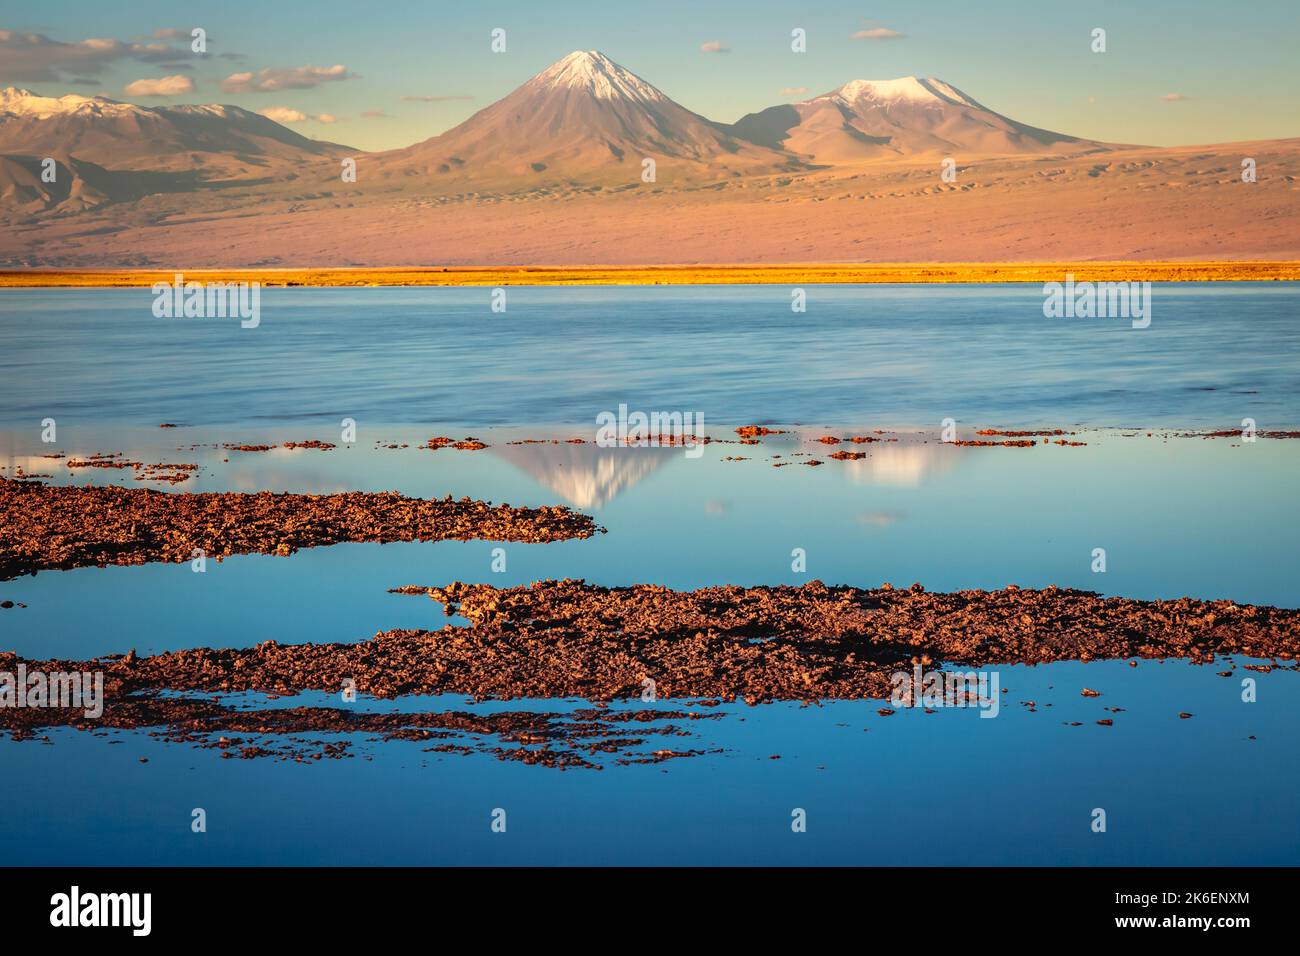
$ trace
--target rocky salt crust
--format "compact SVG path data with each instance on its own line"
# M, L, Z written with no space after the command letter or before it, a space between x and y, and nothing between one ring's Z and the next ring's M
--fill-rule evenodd
M606 757L620 764L655 762L709 752L696 749L636 750L656 735L693 736L679 725L704 715L679 711L606 709L609 701L638 701L650 679L659 698L708 703L890 698L896 671L1106 659L1181 658L1206 665L1236 654L1272 662L1242 666L1252 670L1291 669L1300 653L1300 611L1199 600L1138 601L1058 588L930 593L917 584L907 589L830 587L816 581L797 587L713 587L682 593L651 584L612 589L566 579L504 589L474 584L397 588L396 593L430 597L472 625L382 632L362 643L281 645L271 640L249 649L183 649L145 658L130 654L84 662L24 660L0 653L0 670L104 671L105 715L94 723L73 709L0 709L0 726L22 740L45 728L68 725L84 730L147 728L159 739L224 750L224 756L310 760L348 756L350 740L322 742L311 735L340 734L431 742L435 753L479 753L556 767L598 767ZM569 714L529 712L485 715L466 712L374 714L327 707L241 709L227 701L185 694L338 692L346 680L360 693L380 698L455 693L478 699L579 698L595 707Z
M320 495L280 493L173 493L115 486L58 486L0 478L0 580L43 570L156 562L181 563L192 559L197 548L212 558L251 553L287 555L299 549L339 543L484 539L517 542L549 542L589 537L599 530L590 517L562 507L518 508L469 499L412 499L393 492L355 492Z
M798 587L712 587L684 593L651 584L612 589L566 579L504 589L474 584L398 588L397 593L424 594L472 622L472 627L429 632L391 631L375 636L378 645L408 661L416 643L424 646L412 678L440 689L498 698L576 696L598 701L633 696L646 678L654 680L660 697L758 701L888 698L892 673L920 662L974 667L1125 658L1184 658L1203 664L1229 654L1293 662L1300 658L1300 611L1185 598L1162 601L1103 598L1092 592L1056 588L930 593L917 583L909 589L830 587L817 580ZM378 648L362 644L338 650L357 659ZM381 694L388 685L382 673L372 675Z
M100 718L90 721L79 710L52 708L0 708L0 725L15 741L51 739L43 731L61 725L106 738L116 731L144 730L157 740L217 751L226 759L268 758L303 763L356 756L359 745L403 741L428 744L421 750L434 754L487 754L501 759L561 769L602 769L605 763L658 763L672 758L706 753L702 750L678 751L662 746L661 739L695 736L685 725L722 716L695 712L644 709L619 711L600 705L567 712L521 711L481 714L463 711L373 713L338 707L251 707L238 701L170 695L136 687L128 674L105 675L105 709ZM0 669L16 670L17 658L0 653Z

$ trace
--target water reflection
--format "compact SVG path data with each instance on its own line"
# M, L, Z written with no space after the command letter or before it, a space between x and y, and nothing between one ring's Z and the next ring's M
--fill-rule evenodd
M591 444L562 444L493 445L490 450L563 498L565 503L584 509L602 508L668 462L668 458L683 459L682 449L654 447L641 448L629 447L602 448Z

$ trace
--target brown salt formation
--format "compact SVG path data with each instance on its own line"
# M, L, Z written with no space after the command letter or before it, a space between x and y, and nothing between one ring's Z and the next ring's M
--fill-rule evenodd
M832 445L841 443L842 439L828 435L817 438L816 441L823 444Z
M119 457L107 456L93 456L87 459L69 459L65 465L70 469L92 468L119 469L133 468L137 470L144 467L142 462L131 461Z
M619 762L658 762L663 750L637 750L658 738L694 736L683 724L718 719L721 715L662 710L617 711L604 708L584 708L568 713L524 711L484 714L462 711L372 713L349 708L309 707L250 708L218 699L165 695L134 685L128 674L104 672L103 714L91 721L76 708L0 708L0 725L15 740L28 740L47 728L65 726L106 735L111 730L149 729L150 735L163 741L217 751L225 758L268 758L304 762L352 757L354 740L313 740L317 734L365 735L366 741L403 741L432 744L421 749L428 753L487 754L502 759L557 768L601 769L602 754L614 755ZM28 662L28 670L67 671L67 662ZM20 659L11 654L0 654L0 668L16 673ZM706 753L693 750L681 756Z
M1210 432L1197 432L1179 433L1178 437L1218 438L1222 437L1235 438L1243 438L1243 433L1241 429L1230 429ZM1300 438L1300 431L1272 430L1274 431L1258 431L1256 435L1273 439L1293 439Z
M545 444L556 445L561 444L561 440L554 439L523 438L525 439L512 440L505 443L508 445L530 445ZM563 443L576 445L587 444L586 439L574 437L574 438L565 439Z
M296 442L292 441L284 443L283 447L287 449L296 449L300 448L307 449L331 450L336 447L334 444L317 440L308 440L306 441Z
M1019 431L988 428L975 431L977 435L984 436L1027 437L1038 437L1057 436L1074 433L1061 429L1039 430L1027 430Z
M423 447L432 450L436 450L446 447L450 447L460 450L481 450L490 446L472 437L468 437L458 442L444 436L438 436L428 440Z
M1067 589L931 592L920 589L830 587L816 581L797 587L715 587L680 593L654 584L610 589L567 579L502 589L476 584L398 588L396 594L427 595L471 622L471 627L445 626L440 630L391 630L359 643L283 645L270 641L249 649L195 649L91 664L136 689L218 692L256 690L279 694L334 689L350 677L359 692L382 697L453 692L483 699L576 697L599 702L640 696L644 679L654 679L659 697L749 701L889 698L892 673L928 659L965 668L1010 664L1121 658L1185 658L1205 664L1224 654L1295 661L1300 655L1300 611L1197 600L1139 601Z
M136 565L154 561L177 563L191 560L196 548L217 559L230 555L254 553L288 555L300 548L340 543L487 539L504 541L545 542L589 537L598 530L591 518L562 507L516 508L468 499L412 499L393 492L311 495L279 493L172 493L114 486L58 487L0 478L0 580L42 570L113 564Z
M783 430L770 429L764 426L756 425L749 425L736 428L735 431L741 438L756 438L769 435L784 434Z
M852 452L842 450L831 453L828 457L835 460L849 461L865 459L868 454L861 452Z
M191 473L196 472L198 467L196 464L184 463L156 463L144 467L142 473L136 476L134 480L143 481L176 484L183 483L191 478Z
M139 481L166 483L175 485L189 480L191 475L185 472L176 472L172 473L148 471L136 476L134 480Z
M652 436L643 435L635 436L629 435L623 439L624 443L630 446L669 447L702 444L711 444L711 439L707 436L660 434Z
M76 710L0 707L0 726L22 739L47 726L148 728L165 740L221 749L224 756L315 760L347 755L350 743L323 744L294 735L318 733L371 733L380 739L431 742L429 753L490 753L504 759L561 767L591 767L602 752L632 763L706 752L657 748L647 753L629 752L654 733L690 735L675 724L655 730L653 721L702 719L708 715L650 710L614 713L597 708L572 714L374 713L315 707L251 710L189 693L337 691L346 679L361 693L390 698L415 694L457 693L484 699L577 697L596 702L639 698L645 679L653 679L660 697L745 701L889 698L895 672L921 666L971 668L1010 664L1107 658L1186 658L1201 664L1229 654L1292 662L1300 655L1300 611L1192 600L1138 601L1058 588L934 594L915 584L907 590L830 587L816 581L797 587L717 587L679 593L654 584L608 589L576 581L550 581L504 589L475 584L398 588L395 593L429 596L471 624L428 630L392 630L356 644L280 645L271 640L247 649L191 649L140 658L135 653L86 661L24 661L0 652L0 671L103 671L105 715L93 723ZM251 738L212 738L217 733L256 735Z
M269 445L262 445L242 444L226 443L221 446L228 451L251 452L266 452L271 450L277 446Z
M1036 443L1034 440L984 441L986 440L956 440L946 443L959 446L982 447L1034 447Z

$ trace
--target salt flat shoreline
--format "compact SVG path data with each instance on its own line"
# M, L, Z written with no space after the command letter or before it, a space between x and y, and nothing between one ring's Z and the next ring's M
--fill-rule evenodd
M257 282L266 287L545 286L823 284L972 284L1053 282L1071 274L1077 282L1137 282L1300 281L1300 260L1269 261L1172 261L927 263L730 265L451 267L250 269L47 270L0 270L0 288L82 288L143 287L172 282L179 272L190 282Z
M299 735L324 732L429 742L469 734L475 744L437 744L426 753L480 753L549 766L598 768L602 754L619 763L654 763L722 750L637 750L650 735L692 736L678 727L646 728L649 721L709 720L722 713L582 709L566 718L554 713L371 713L317 706L253 710L176 694L262 693L286 696L345 687L378 699L454 694L474 702L566 699L604 706L623 701L678 701L684 706L793 701L890 700L878 716L893 716L895 707L975 707L994 716L1004 703L993 675L983 684L971 668L1127 659L1132 668L1148 661L1180 660L1225 668L1218 676L1292 670L1300 645L1300 611L1221 600L1133 600L1066 588L930 591L918 583L907 588L830 586L817 579L797 586L712 586L683 592L648 583L614 588L573 580L548 579L504 588L455 581L445 586L401 586L388 593L430 597L446 614L466 617L470 626L388 630L360 642L283 644L271 639L246 648L194 648L148 656L109 654L82 661L26 658L0 651L0 674L101 673L104 727L142 729L170 742L231 751L224 756L318 759L346 757L354 741L314 742ZM77 707L42 703L0 708L0 726L15 740L32 739L48 728L86 723ZM1126 708L1107 704L1090 719L1109 728ZM216 730L255 736L213 740ZM1085 686L1078 695L1088 700L1106 695ZM1019 702L1037 714L1038 700ZM1173 710L1182 721L1196 714Z

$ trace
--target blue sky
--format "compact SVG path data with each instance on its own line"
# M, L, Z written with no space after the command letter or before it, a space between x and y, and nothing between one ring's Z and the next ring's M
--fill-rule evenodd
M712 119L731 122L748 112L794 98L827 91L851 79L879 79L911 74L940 77L990 107L1020 121L1090 138L1161 145L1221 142L1300 135L1294 96L1300 85L1300 3L1270 0L1235 6L1194 0L1142 3L943 2L817 3L812 10L766 0L697 4L668 0L642 5L601 2L357 3L296 0L183 4L138 0L107 4L46 0L0 13L0 67L0 85L27 86L49 96L78 91L152 105L185 102L226 102L288 118L299 132L368 149L399 147L439 133L499 98L556 59L576 49L599 49L686 106ZM209 32L208 55L192 56L187 40L152 37L158 30L188 31L196 25ZM171 96L128 95L127 84L173 76ZM507 30L507 53L489 51L490 30ZM1090 52L1092 28L1107 29L1107 53ZM807 30L808 52L791 53L790 30ZM883 39L853 39L853 34L874 29L902 35ZM117 39L115 47L75 46L89 39ZM184 51L179 58L147 46L160 43ZM706 43L719 43L726 52L704 52Z

